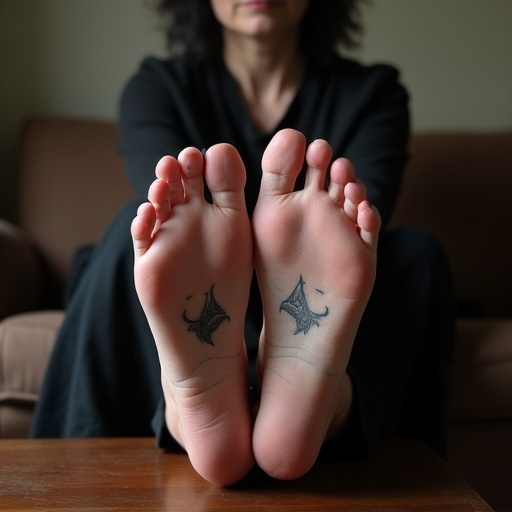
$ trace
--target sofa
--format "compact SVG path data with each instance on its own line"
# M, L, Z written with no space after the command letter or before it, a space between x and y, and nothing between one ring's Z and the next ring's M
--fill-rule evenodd
M448 463L497 510L512 510L512 207L512 131L494 132L448 132L414 133L411 142L411 157L402 191L391 225L418 224L433 232L443 244L451 261L457 298L457 328L450 386ZM133 195L123 175L122 162L116 152L117 135L114 123L100 120L38 117L26 120L20 133L16 191L18 211L16 223L0 220L0 438L26 437L42 380L58 329L63 319L62 295L75 249L96 242L113 215Z

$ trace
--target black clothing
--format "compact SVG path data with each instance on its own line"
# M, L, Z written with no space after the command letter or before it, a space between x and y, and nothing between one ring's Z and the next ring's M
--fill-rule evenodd
M388 219L398 192L407 155L406 149L409 132L408 95L397 79L397 71L388 66L364 67L352 61L341 59L310 64L302 84L284 117L271 133L263 134L257 130L248 115L238 93L236 83L221 60L199 65L189 64L186 60L180 58L169 61L147 59L135 77L128 83L121 100L120 118L121 152L125 160L128 176L139 197L145 197L153 180L156 163L165 154L176 156L186 146L206 148L220 142L232 143L240 153L247 170L246 197L249 213L253 211L258 194L261 176L261 157L272 136L281 128L295 128L304 134L308 142L321 137L332 145L335 158L343 156L351 160L359 178L365 183L370 201L377 206L384 222ZM297 188L302 188L304 175L297 182Z
M194 65L179 57L168 62L148 58L124 90L120 111L121 151L131 183L141 198L145 198L157 161L165 154L177 155L186 146L205 148L222 141L231 143L239 150L247 170L246 201L251 215L259 193L261 155L275 132L289 126L304 133L309 143L318 138L326 139L334 149L334 158L345 156L353 162L358 177L367 185L369 200L377 205L386 224L398 193L405 162L409 123L406 92L397 80L397 72L389 66L366 67L340 58L309 64L303 83L284 117L272 133L262 134L255 128L244 108L234 80L221 60ZM129 226L142 199L126 207L114 221L101 242L97 245L71 296L36 411L32 434L37 437L128 436L157 434L161 445L174 445L164 423L159 361L151 334L134 289L132 247ZM380 236L377 282L361 324L348 369L354 384L355 406L351 424L336 443L341 452L364 453L384 435L400 434L419 437L442 452L447 360L451 330L451 298L447 266L442 251L428 235L418 230L407 229ZM255 281L251 290L245 333L249 357L251 385L257 387L254 365L262 322L260 297ZM303 188L304 173L298 179L297 188Z

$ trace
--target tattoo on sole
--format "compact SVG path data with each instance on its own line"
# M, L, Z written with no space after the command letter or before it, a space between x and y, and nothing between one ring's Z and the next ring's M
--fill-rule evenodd
M305 281L303 279L301 274L298 283L289 297L280 304L280 311L283 310L294 318L297 327L294 336L302 332L306 334L313 325L320 326L319 320L329 314L329 310L326 306L324 313L316 313L311 310L307 302L304 290ZM324 293L319 290L317 288L318 293Z
M226 320L230 321L230 318L221 306L217 302L213 294L214 284L208 292L205 292L205 302L201 314L197 320L190 319L187 315L187 310L184 310L183 315L183 319L186 323L190 324L186 332L195 332L200 342L213 346L212 335L218 328L222 322Z

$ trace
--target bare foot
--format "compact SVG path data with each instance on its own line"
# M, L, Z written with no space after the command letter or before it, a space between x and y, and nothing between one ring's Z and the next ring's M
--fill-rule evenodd
M296 478L308 471L314 463L326 436L342 428L351 407L352 388L346 369L354 338L374 282L376 262L376 250L380 220L378 213L366 200L366 189L355 179L353 168L346 159L338 159L331 165L328 191L323 190L332 153L330 146L324 141L315 141L306 149L305 137L293 130L283 130L272 139L263 157L263 175L260 194L253 218L253 233L256 249L256 268L264 309L264 326L260 344L259 363L262 380L262 395L253 435L253 448L257 463L271 476L284 479ZM304 156L308 166L304 191L292 192L296 179L304 163Z
M185 149L178 158L164 157L156 167L157 178L149 190L149 203L142 204L132 224L132 233L135 255L135 280L137 292L156 343L162 370L162 382L166 406L166 420L171 433L187 452L194 467L205 479L222 486L241 480L254 464L251 442L251 420L248 402L247 365L244 338L244 322L253 267L252 236L244 199L245 169L237 152L231 145L223 144L210 148L204 161L200 151L192 148ZM212 194L214 205L204 200L203 167L206 182Z

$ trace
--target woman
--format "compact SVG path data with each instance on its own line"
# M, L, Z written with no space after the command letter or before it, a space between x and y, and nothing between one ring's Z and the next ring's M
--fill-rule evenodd
M440 451L443 443L444 395L450 328L448 274L441 250L426 234L412 229L381 235L375 272L380 215L385 228L397 196L406 157L409 122L406 92L398 82L396 70L386 66L365 67L334 54L337 44L351 45L358 30L358 1L261 0L200 0L185 2L159 1L159 11L172 19L168 32L170 42L181 47L184 54L169 60L147 59L123 92L120 117L121 148L130 180L140 196L151 199L137 210L133 203L118 216L93 254L72 296L41 395L33 430L35 436L149 435L151 422L161 446L185 448L197 472L214 483L228 484L243 478L256 461L271 476L286 479L298 477L310 468L324 445L337 455L364 454L384 435L415 435Z

